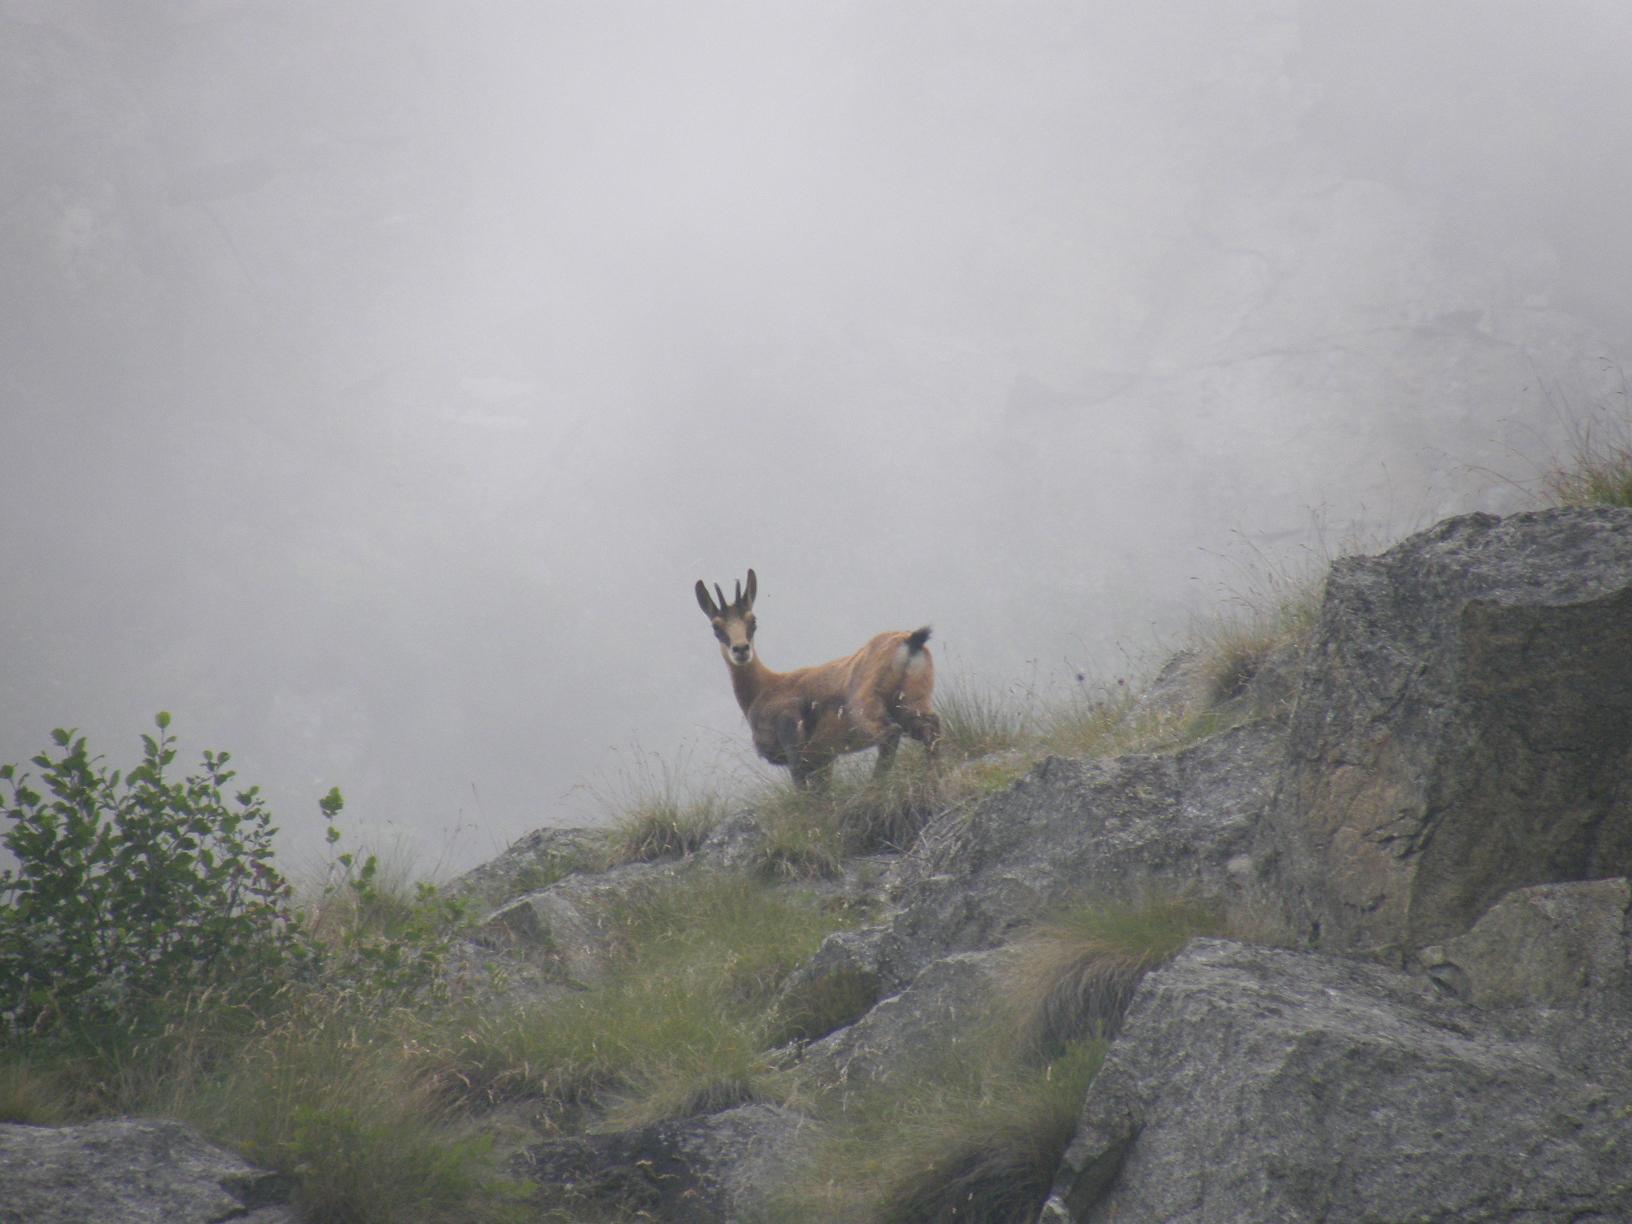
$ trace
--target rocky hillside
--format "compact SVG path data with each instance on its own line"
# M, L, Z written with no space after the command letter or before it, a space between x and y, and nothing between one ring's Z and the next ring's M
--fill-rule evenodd
M803 1220L780 1195L820 1143L833 1102L878 1092L1008 990L1027 935L1068 905L1188 897L1235 916L1236 938L1198 938L1094 1017L1107 1045L1045 1194L1001 1210L942 1196L888 1218L1101 1221L1407 1220L1602 1221L1632 1219L1632 969L1632 510L1586 509L1448 519L1379 556L1346 559L1332 568L1315 636L1297 656L1270 655L1236 698L1222 730L1173 750L1099 760L1050 757L987 798L945 812L904 852L853 860L826 882L788 884L858 908L868 919L833 935L777 989L793 1035L774 1056L802 1087L777 1101L723 1098L660 1121L613 1127L602 1114L574 1133L529 1133L523 1114L501 1111L510 1168L535 1183L536 1219ZM687 857L582 871L587 832L544 829L456 884L486 915L468 936L483 998L527 992L544 1002L593 985L609 954L603 904L660 880L726 877L760 859L766 822L749 810L725 821ZM4 1221L283 1219L276 1184L158 1124L112 1123L67 1130L0 1127ZM1181 658L1150 690L1148 704L1187 700L1198 681ZM817 1016L800 999L843 1000Z

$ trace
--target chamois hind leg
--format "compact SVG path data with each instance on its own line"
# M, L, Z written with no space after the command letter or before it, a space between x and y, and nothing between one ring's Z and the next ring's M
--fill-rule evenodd
M923 744L928 758L932 761L936 758L939 743L942 736L942 724L938 716L932 711L903 710L901 716L901 723L906 733Z
M889 771L894 762L901 735L901 730L893 728L878 742L878 752L875 764L874 776L878 777Z

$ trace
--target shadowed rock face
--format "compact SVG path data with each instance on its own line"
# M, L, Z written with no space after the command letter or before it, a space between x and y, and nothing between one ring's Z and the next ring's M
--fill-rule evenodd
M1315 644L1308 655L1288 741L1289 761L1260 844L1295 922L1316 946L1334 950L1403 952L1461 934L1500 896L1518 886L1627 874L1632 859L1632 511L1582 508L1494 518L1483 514L1448 520L1377 557L1340 560L1332 570Z
M747 1105L708 1115L677 1119L627 1131L550 1140L531 1147L513 1161L513 1171L544 1186L545 1197L565 1208L615 1213L615 1218L669 1221L673 1224L712 1224L716 1221L751 1218L787 1171L791 1151L803 1120L788 1110L766 1105Z

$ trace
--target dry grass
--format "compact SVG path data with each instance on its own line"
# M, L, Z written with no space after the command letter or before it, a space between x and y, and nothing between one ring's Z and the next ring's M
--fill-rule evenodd
M719 793L690 781L687 758L683 753L673 761L636 751L630 763L617 771L610 782L590 791L610 819L606 865L678 857L694 852L727 814L727 804Z
M1039 1057L1056 1057L1073 1043L1088 1038L1114 1039L1140 980L1153 968L1172 958L1191 937L1220 934L1225 926L1210 907L1189 899L1162 899L1136 907L1089 905L1070 910L1024 939L1009 991L1025 1046Z
M935 706L942 722L941 752L955 760L969 760L1022 747L1031 737L1033 720L1032 703L1026 695L978 687L966 680L955 680L937 688Z
M1595 428L1589 421L1574 429L1569 452L1564 459L1543 474L1541 482L1544 495L1550 504L1563 507L1602 506L1632 507L1632 415L1603 421Z

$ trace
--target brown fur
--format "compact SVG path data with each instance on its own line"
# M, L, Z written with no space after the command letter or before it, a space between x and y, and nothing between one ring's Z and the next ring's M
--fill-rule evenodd
M851 655L821 665L780 673L765 667L751 643L756 626L753 611L758 579L750 568L745 592L740 583L730 604L716 584L717 601L700 580L695 589L699 605L709 618L729 669L735 695L750 726L755 748L768 762L789 767L796 785L804 786L813 777L821 781L837 756L878 747L878 771L889 768L903 733L921 741L933 755L942 728L932 706L934 671L932 653L924 645L929 629L880 633Z

